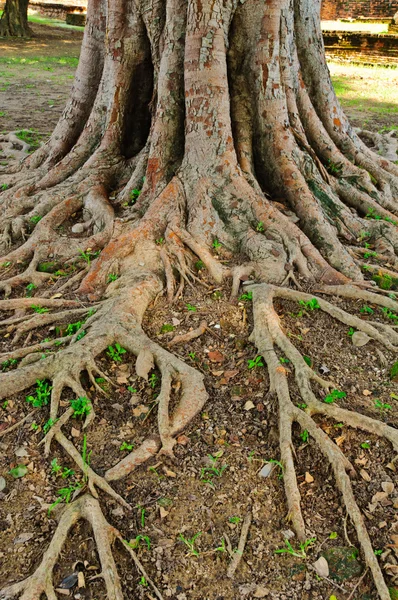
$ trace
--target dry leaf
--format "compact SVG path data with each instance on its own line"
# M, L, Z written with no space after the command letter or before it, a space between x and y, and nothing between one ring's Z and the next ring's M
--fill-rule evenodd
M363 469L361 469L360 472L361 477L366 481L369 482L371 481L371 478L367 472Z
M190 440L187 436L182 434L183 435L178 436L177 441L178 444L184 446L188 444Z
M80 436L80 431L77 429L73 427L72 426L71 433L72 437L75 437L76 438Z
M146 406L141 404L142 405L139 405L135 408L132 411L134 417L139 417L143 414L146 414L149 410L150 409Z
M160 516L160 518L163 519L169 514L169 511L166 511L161 505L159 508Z
M328 577L329 575L329 568L327 560L322 556L311 566L313 566L317 574L321 577Z
M128 384L128 379L125 374L121 376L117 377L116 382L117 380L117 383L122 385L123 384Z
M166 467L164 465L163 470L167 477L175 478L177 477L176 473L172 471Z
M362 392L364 396L368 396L372 395L372 392L366 389L364 390L362 391L364 392Z
M61 298L63 294L61 293L58 293L54 294L52 297L51 295L51 299L56 299Z
M212 351L208 353L209 358L211 362L220 363L224 362L225 358L225 357L220 351L216 350L217 351Z
M314 479L312 475L308 472L306 472L305 475L305 480L307 483L311 483L314 482Z
M335 439L336 444L340 447L346 438L346 436L344 435L342 435L336 438Z
M230 379L231 379L236 376L239 372L238 370L233 370L229 371L225 371L224 373L224 376L227 381Z
M389 495L393 493L395 485L391 482L382 482L381 486L384 492L385 492Z
M383 491L381 492L377 492L372 498L372 502L373 504L381 501L385 499L389 495L385 492Z
M255 407L254 403L250 400L249 400L245 403L244 408L244 410L248 411L254 409L252 408L256 408Z
M154 358L152 354L149 349L143 349L138 355L136 362L136 372L138 376L148 380L148 375L150 371L154 368Z

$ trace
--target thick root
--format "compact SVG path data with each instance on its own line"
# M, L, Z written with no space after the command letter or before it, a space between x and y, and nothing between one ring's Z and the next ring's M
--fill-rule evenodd
M278 316L273 307L273 299L277 297L298 300L310 300L313 296L295 291L268 285L256 285L249 288L253 291L254 320L253 341L266 361L270 377L271 388L278 398L279 406L279 427L281 458L284 468L284 481L290 517L299 539L306 539L305 525L300 506L300 494L295 473L292 433L292 424L297 421L315 440L321 451L328 460L332 468L345 505L355 527L358 539L364 555L365 561L371 572L381 600L389 600L389 592L376 557L361 513L354 496L349 474L354 474L355 470L341 450L316 424L311 415L320 413L347 423L347 424L384 437L391 442L395 450L398 450L398 431L390 426L371 418L340 408L333 404L325 404L318 401L311 389L311 380L315 380L327 387L328 383L320 379L307 364L299 352L284 333L280 325ZM366 332L388 348L396 350L387 337L379 334L375 328L369 329L368 325L324 300L317 298L320 308L341 322L354 326ZM281 365L275 350L277 346L291 362L294 368L296 381L303 399L307 407L304 411L292 403L290 396L286 369ZM349 287L346 291L347 297L352 297L354 291ZM383 297L371 294L378 299L384 301Z

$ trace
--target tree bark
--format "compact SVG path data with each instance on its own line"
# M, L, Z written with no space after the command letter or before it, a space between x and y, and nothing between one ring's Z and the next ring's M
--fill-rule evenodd
M0 178L6 188L0 195L2 264L4 269L0 287L5 296L34 288L36 305L46 306L46 297L73 291L96 304L79 332L53 341L57 350L35 363L22 361L38 350L28 342L2 356L2 360L22 360L20 367L0 375L0 397L9 397L46 378L53 382L50 419L58 420L62 390L68 386L78 398L86 395L80 375L85 372L97 390L96 375L103 377L95 358L116 342L136 357L136 373L145 380L154 364L162 374L157 426L144 443L100 477L92 470L86 473L89 492L95 496L95 487L124 503L108 483L123 478L158 452L172 455L176 437L201 409L207 399L202 374L147 337L141 326L144 311L164 289L171 304L183 296L184 285L206 284L192 267L199 259L213 282L231 281L234 298L243 280L253 277L254 323L253 340L267 365L279 406L280 445L289 515L300 540L305 540L305 525L300 506L300 492L295 475L292 427L296 421L311 434L330 464L381 600L390 596L348 478L353 469L343 453L311 418L320 413L384 437L398 450L397 430L371 418L319 402L310 384L331 387L312 370L284 332L272 304L277 297L308 303L314 298L300 289L316 285L321 292L377 304L389 310L398 310L397 301L385 295L398 288L398 166L371 152L351 127L336 98L326 62L320 26L320 0L159 0L90 0L80 60L69 101L48 143ZM386 323L368 323L319 297L319 308L341 322L362 331L394 352L398 350L398 333ZM19 312L0 323L15 332L15 344L36 329L80 313L69 306L65 312L21 316ZM60 429L71 416L66 410L46 438L46 453L54 439L84 471L84 462ZM275 349L284 353L292 363L303 404L296 406L291 400L286 372L281 366ZM50 256L55 263L81 268L63 283L41 269ZM51 594L51 573L39 568L34 578L36 587ZM60 531L45 562L55 565L65 532ZM70 522L86 516L89 498L68 513ZM0 311L27 309L17 298L0 302ZM30 600L28 579L8 590L24 590L23 600ZM229 260L221 261L212 251L222 245ZM107 582L109 597L120 598L121 591ZM59 232L65 223L75 222L67 237ZM104 563L113 562L106 549ZM374 283L375 293L363 290Z
M32 37L32 32L28 24L28 4L29 0L6 0L6 2L0 22L0 37Z

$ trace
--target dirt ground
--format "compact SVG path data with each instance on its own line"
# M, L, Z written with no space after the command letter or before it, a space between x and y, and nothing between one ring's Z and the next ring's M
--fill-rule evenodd
M275 462L268 478L259 474L266 461L279 461L277 410L264 366L249 368L257 353L248 339L252 328L251 302L247 297L231 304L228 288L215 288L199 264L198 275L209 287L186 292L182 301L171 308L161 296L145 315L144 330L163 346L174 336L207 321L209 330L196 341L175 347L176 354L205 373L209 399L203 411L178 439L175 462L160 456L115 485L115 489L135 508L130 513L109 499L101 502L108 520L119 529L126 540L138 540L138 557L164 597L179 600L234 600L260 598L275 600L377 600L370 575L364 572L355 532L347 516L332 474L315 441L297 426L294 431L296 465L309 541L314 540L302 557L288 519L283 482L283 469ZM71 461L55 443L47 460L40 445L48 415L48 405L34 411L24 425L0 439L0 473L5 485L0 492L0 586L32 574L52 537L62 504L51 509L63 487L84 487L84 480ZM318 310L305 311L296 303L281 301L276 305L284 330L317 372L327 369L336 389L346 392L338 405L398 425L398 385L388 376L396 356L375 342L354 348L349 329ZM0 130L31 129L47 135L55 124L66 99L79 52L80 32L34 27L38 35L33 41L0 43ZM85 433L80 419L74 419L64 430L80 451L86 442L91 467L101 474L156 429L156 397L159 391L159 374L155 370L148 382L135 376L135 358L123 352L116 361L109 350L97 362L117 386L113 388L103 380L96 380L107 395L100 394L88 381L83 381L97 417ZM317 424L337 443L358 471L353 487L382 569L392 590L397 586L398 558L398 490L394 455L388 442L318 416ZM105 600L94 539L89 528L82 522L73 530L53 575L57 585L77 568L83 570L87 587L72 591L69 597ZM115 556L127 600L150 600L154 596L121 547L115 545ZM6 400L0 408L0 433L33 410L26 398L36 393L34 389ZM237 549L243 520L249 511L254 515L240 565L233 579L226 577L227 568ZM364 312L362 302L333 301L364 319L391 323L391 318L376 307ZM56 328L42 328L31 337L30 344L58 337L69 324L60 322ZM311 566L323 553L329 558L330 579L320 579ZM395 110L385 121L371 120L368 128L397 125L398 95L395 88ZM370 102L360 108L347 106L347 112L363 123L372 113ZM78 266L63 270L61 265L50 284L55 290ZM293 400L301 403L289 364L281 355L281 362L288 371ZM9 348L13 332L5 329L0 332L0 353ZM296 555L274 553L286 546L284 539L289 539ZM15 478L9 470L22 465L24 476ZM352 81L346 66L337 76ZM66 408L71 398L65 391L61 404ZM342 558L332 567L332 553ZM15 365L0 365L5 372ZM229 261L220 248L220 258ZM325 392L315 390L321 399Z

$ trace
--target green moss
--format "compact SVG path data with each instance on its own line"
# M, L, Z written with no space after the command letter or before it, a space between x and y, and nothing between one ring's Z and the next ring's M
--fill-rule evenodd
M307 183L309 188L316 198L320 201L326 212L330 217L334 219L339 217L341 210L335 203L332 198L321 189L314 180L308 180Z
M394 380L398 379L398 361L396 362L395 362L391 368L390 373L390 377L393 381Z
M54 262L43 262L45 263L40 263L37 268L38 271L41 272L49 273L53 273L56 271L57 267L56 263Z
M394 289L394 290L398 289L398 278L393 277L390 275L386 273L382 273L380 274L374 274L372 278L377 284L381 289L386 290Z

